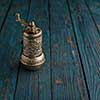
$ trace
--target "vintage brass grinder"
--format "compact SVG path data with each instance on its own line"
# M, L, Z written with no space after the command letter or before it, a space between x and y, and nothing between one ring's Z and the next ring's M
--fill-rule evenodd
M44 53L42 51L42 30L40 28L36 27L34 22L33 21L29 23L26 23L22 18L21 20L20 15L18 12L16 15L16 21L20 22L25 28L23 32L23 48L21 58L21 63L25 65L25 69L26 68L30 70L35 70L41 67L41 66L44 62L45 60Z

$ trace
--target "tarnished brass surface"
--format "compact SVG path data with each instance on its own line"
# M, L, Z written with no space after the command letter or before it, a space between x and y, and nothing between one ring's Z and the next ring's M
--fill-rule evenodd
M25 30L23 32L23 49L21 57L21 63L27 66L25 67L28 69L32 69L32 70L40 68L41 66L45 61L44 53L42 51L42 30L40 28L36 27L34 22L33 21L28 24L29 23L27 23L22 19L21 19L19 14L17 12L16 16L16 20L20 22L24 27L25 25Z
M44 62L45 60L43 52L41 55L32 59L30 59L30 58L23 55L21 57L21 63L27 66L25 66L27 70L28 68L30 71L30 69L34 70L40 68L41 66Z

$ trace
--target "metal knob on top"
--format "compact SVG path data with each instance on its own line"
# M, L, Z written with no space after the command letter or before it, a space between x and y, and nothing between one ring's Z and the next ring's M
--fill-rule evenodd
M35 25L34 21L29 22L31 23L26 23L24 20L20 18L20 14L18 12L16 15L16 21L20 22L22 26L26 27L25 28L23 32L23 49L20 62L25 65L24 67L30 70L34 70L40 68L41 66L45 61L44 53L42 51L42 30Z

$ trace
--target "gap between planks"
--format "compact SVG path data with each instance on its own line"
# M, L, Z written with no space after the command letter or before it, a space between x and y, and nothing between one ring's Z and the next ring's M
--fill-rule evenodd
M11 0L7 10L2 23L0 29L0 34L4 25L8 14L11 8L13 1L14 0Z
M89 100L90 100L90 95L88 85L86 78L84 67L81 56L81 53L80 52L78 43L75 30L72 17L71 11L70 7L69 0L66 0L67 2L69 12L72 25L73 30L76 43L77 47L77 48L79 55L80 60L83 72L85 82L88 95Z

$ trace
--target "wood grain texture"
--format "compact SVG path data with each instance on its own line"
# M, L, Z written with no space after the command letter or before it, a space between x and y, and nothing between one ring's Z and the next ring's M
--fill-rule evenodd
M49 28L48 11L48 0L31 0L30 10L29 13L28 17L28 21L34 20L37 26L38 26L42 29L43 33L43 50L45 54L46 60L45 64L44 64L40 70L36 71L29 71L23 70L23 64L21 67L19 72L17 88L16 93L16 100L51 100L51 89L50 82L51 84L50 77L50 53L49 38L50 40L49 35Z
M7 16L11 6L12 2L12 0L1 0L0 3L0 32L1 32L3 25Z
M21 12L21 14L25 17L27 16L28 4L28 0L14 0L11 6L11 8L9 12L3 27L1 32L0 35L0 100L12 100L14 99L14 95L16 84L17 74L19 62L21 49L22 45L21 44L21 37L22 39L21 29L22 29L20 25L16 22L15 15L16 12Z
M52 80L52 100L88 100L87 90L86 89L83 75L81 63L80 61L78 52L76 43L72 26L71 20L69 14L68 8L66 0L49 0L50 4L49 3L50 15L50 36L51 46L50 44L51 52L51 68L52 74L51 72Z
M99 17L100 17L99 11L100 1L94 0L2 0L0 3L0 100L100 100L100 42L100 21ZM23 18L28 21L34 20L39 27L43 30L43 50L45 54L46 59L45 63L40 70L36 71L29 71L25 70L21 64L19 63L22 46L21 42L22 40L22 36L21 32L23 28L16 22L15 17L15 12L20 12Z
M100 67L99 69L100 65L100 47L99 49L100 45L99 46L100 42L100 36L97 30L97 28L96 28L92 18L84 1L83 0L79 0L73 1L75 0L69 0L69 2L71 13L72 18L75 31L76 38L78 43L79 48L82 61L83 64L86 77L86 79L88 87L90 98L92 100L100 100Z
M97 28L98 32L100 32L100 0L84 0L86 5L87 5L87 7L90 13L95 25Z

